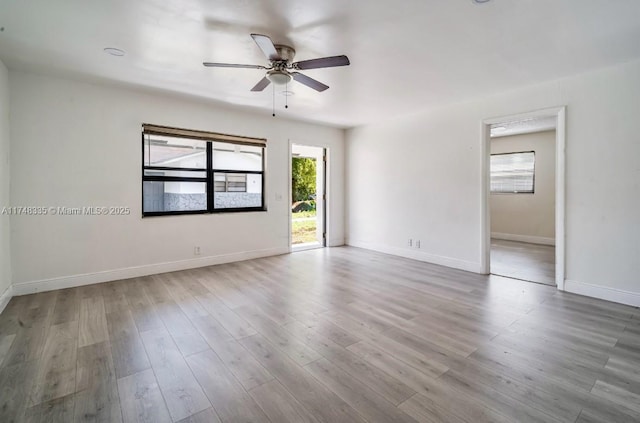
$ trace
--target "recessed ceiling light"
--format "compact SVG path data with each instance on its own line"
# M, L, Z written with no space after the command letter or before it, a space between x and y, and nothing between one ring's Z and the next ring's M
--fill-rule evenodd
M283 91L280 93L284 96L293 96L294 94L294 92L292 91Z
M472 0L473 3L478 4L482 4L487 3L491 0Z
M108 48L104 48L104 52L110 55L114 56L121 57L125 55L125 51L120 49L111 47L106 47Z

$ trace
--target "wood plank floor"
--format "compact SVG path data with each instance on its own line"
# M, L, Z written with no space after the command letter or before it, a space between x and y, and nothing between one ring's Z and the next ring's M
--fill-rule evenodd
M640 313L639 309L555 291L552 287L493 276L488 277L354 248L345 247L298 252L293 254L13 298L0 317L0 421L207 422L457 422L640 422Z
M491 239L491 273L497 275L555 286L555 247L553 246L495 239Z

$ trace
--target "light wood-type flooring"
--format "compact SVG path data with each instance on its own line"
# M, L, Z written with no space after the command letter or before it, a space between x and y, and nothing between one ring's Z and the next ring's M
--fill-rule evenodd
M542 245L512 241L493 239L491 241L491 273L497 275L534 282L555 285L555 246Z
M0 421L69 422L73 421L128 422L418 422L480 423L485 422L640 422L640 311L635 308L555 291L554 287L474 274L359 249L344 247L309 251L218 266L15 297L0 316Z

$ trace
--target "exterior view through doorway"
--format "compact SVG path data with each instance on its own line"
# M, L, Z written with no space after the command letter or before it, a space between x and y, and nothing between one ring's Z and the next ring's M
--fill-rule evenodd
M326 213L326 196L325 192L326 180L326 153L325 148L321 147L292 144L291 150L291 246L294 251L305 249L325 247L326 243L325 217Z

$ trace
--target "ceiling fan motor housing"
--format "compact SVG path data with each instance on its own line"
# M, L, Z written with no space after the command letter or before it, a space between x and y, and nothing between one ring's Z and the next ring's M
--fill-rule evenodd
M284 45L279 44L275 44L274 46L278 54L280 59L279 61L282 61L288 63L286 64L290 64L293 60L295 56L295 51L292 47Z
M267 79L276 85L284 85L290 82L293 78L287 69L291 69L291 63L295 55L295 50L289 46L279 44L275 44L274 46L279 56L277 60L272 60L272 70L268 71L266 75Z

